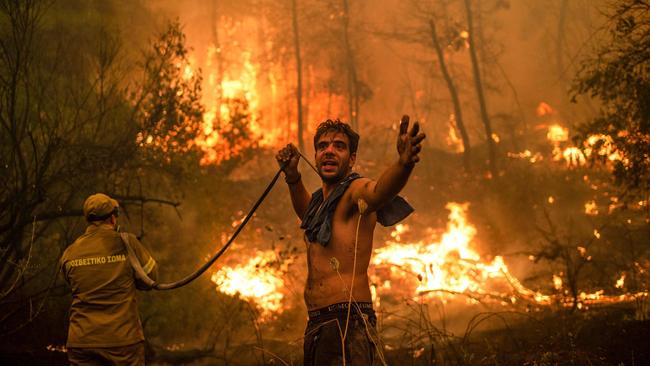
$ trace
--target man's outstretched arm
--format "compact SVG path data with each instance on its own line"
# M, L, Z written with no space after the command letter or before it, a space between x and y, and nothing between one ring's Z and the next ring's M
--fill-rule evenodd
M298 164L300 156L295 146L289 143L287 146L280 150L276 156L276 158L281 168L282 166L285 174L285 180L289 188L292 204L295 212L301 220L308 207L309 202L311 199L311 194L308 193L302 181L300 172L298 170Z
M415 165L420 160L419 155L421 148L421 143L426 138L425 134L419 131L419 123L415 122L410 130L408 129L409 125L409 117L405 115L402 118L397 143L398 160L390 166L384 171L376 182L368 179L359 180L359 183L351 186L352 191L351 196L355 205L359 199L363 199L368 205L367 211L372 212L380 208L400 192L406 184Z

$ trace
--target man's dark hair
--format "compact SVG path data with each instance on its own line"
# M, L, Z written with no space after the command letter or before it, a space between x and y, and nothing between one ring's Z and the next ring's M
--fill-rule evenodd
M356 153L360 137L348 124L337 119L333 121L329 119L319 124L319 125L314 136L314 147L316 150L319 138L323 135L327 133L333 132L337 132L345 134L349 140L349 149L351 154Z

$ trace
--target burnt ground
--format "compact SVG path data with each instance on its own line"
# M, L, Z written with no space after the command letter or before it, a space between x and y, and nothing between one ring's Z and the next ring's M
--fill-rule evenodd
M479 332L475 331L468 338L452 338L437 344L407 350L403 349L385 352L389 365L529 365L533 366L560 365L650 365L650 320L633 320L633 311L625 308L608 308L583 313L547 314L540 317L536 316L498 329Z
M634 320L634 309L622 307L609 307L574 313L551 312L520 317L518 321L506 321L506 314L496 313L489 315L500 327L488 330L474 330L466 337L432 335L429 342L421 343L411 348L403 348L384 351L388 365L463 365L514 365L546 366L555 365L603 365L623 366L650 365L650 320ZM284 363L268 355L262 357L250 347L239 345L240 350L229 355L236 355L225 359L217 352L170 351L163 354L158 353L155 361L149 364L233 365L280 365ZM6 343L0 350L0 365L67 365L65 354L60 352L8 347ZM293 365L302 365L301 359L296 358L297 346L275 341L266 340L265 345L279 354L286 363ZM291 356L282 355L289 351Z

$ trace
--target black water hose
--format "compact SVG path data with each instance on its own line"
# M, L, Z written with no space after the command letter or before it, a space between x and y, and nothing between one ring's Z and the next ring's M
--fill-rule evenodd
M218 259L222 256L248 222L252 217L256 210L264 200L277 181L283 169L282 166L248 213L224 246L204 264L194 272L188 275L184 278L175 282L169 283L158 283L149 278L134 255L134 254L129 257L134 257L135 261L131 261L131 263L134 268L137 277L151 288L158 290L170 290L185 286L203 274ZM127 244L127 249L130 249L130 245Z

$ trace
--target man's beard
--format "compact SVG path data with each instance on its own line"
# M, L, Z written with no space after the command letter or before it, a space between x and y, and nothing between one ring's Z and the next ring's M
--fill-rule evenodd
M340 182L347 177L348 174L350 170L350 164L346 164L341 166L336 175L332 176L324 176L321 171L319 174L323 182L330 185L339 183Z

